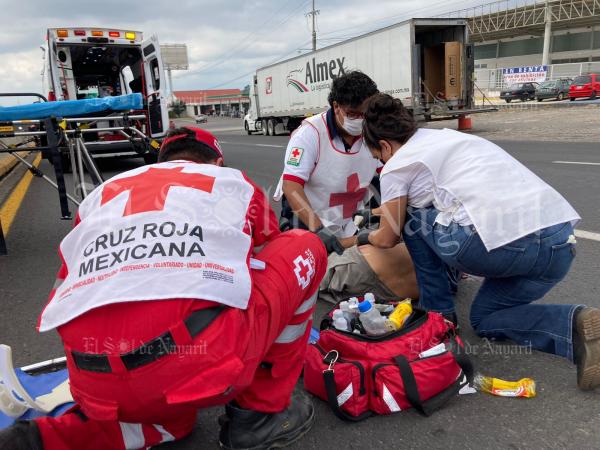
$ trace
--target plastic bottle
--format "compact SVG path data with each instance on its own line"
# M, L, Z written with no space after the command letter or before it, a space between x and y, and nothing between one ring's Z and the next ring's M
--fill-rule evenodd
M513 382L491 377L488 377L478 374L474 377L473 387L481 391L489 393L493 395L504 397L516 397L531 398L536 396L536 386L535 381L529 378L525 378Z
M372 293L366 293L364 296L364 300L370 302L371 304L375 304L376 300L374 294Z
M398 304L392 313L390 314L389 319L393 324L396 329L401 329L404 325L406 321L412 313L413 309L410 300L408 301L404 301Z
M348 323L354 318L355 318L358 312L357 305L351 305L348 301L344 301L339 304L339 308L343 313L344 318L346 319Z
M337 329L343 331L349 331L348 322L344 316L344 312L338 309L333 312L333 326Z
M358 304L360 313L359 317L360 321L368 335L374 336L378 336L389 332L389 328L386 324L386 318L382 316L378 310L368 301L364 301Z

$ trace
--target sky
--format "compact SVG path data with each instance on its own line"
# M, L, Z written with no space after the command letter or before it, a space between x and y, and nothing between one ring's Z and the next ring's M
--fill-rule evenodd
M173 72L174 90L224 88L242 88L249 83L253 71L260 67L311 50L311 32L306 14L312 9L312 0L180 0L176 1L136 0L69 1L65 0L0 0L0 92L41 91L42 49L47 27L110 27L142 31L147 36L156 33L161 43L185 43L188 47L190 70ZM430 17L487 3L482 0L316 0L318 49L342 40L414 17Z

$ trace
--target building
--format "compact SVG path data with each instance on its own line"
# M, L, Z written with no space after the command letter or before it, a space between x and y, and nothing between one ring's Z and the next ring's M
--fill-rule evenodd
M504 0L452 13L451 17L465 17L468 21L471 42L475 43L475 68L476 84L480 89L494 90L503 86L503 69L537 66L545 66L546 79L554 79L564 77L574 77L582 73L600 71L600 0L550 0L546 1L532 0Z
M205 90L175 91L173 94L176 99L185 102L188 116L194 116L200 114L213 115L242 116L247 112L250 102L249 95L246 89L244 92L239 89L220 89L218 90Z

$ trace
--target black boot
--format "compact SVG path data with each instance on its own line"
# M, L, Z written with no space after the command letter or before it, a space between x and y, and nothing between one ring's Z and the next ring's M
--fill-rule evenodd
M43 446L40 434L37 426L34 421L18 421L8 428L0 431L0 450L43 450Z
M254 450L286 447L298 440L311 429L315 419L312 401L302 394L293 394L290 406L282 413L268 414L240 408L231 404L226 405L226 412L225 419L222 424L219 439L221 447L230 450Z
M573 322L573 341L574 361L577 366L577 381L578 387L582 390L591 390L600 385L600 309L584 307L577 310L574 315Z

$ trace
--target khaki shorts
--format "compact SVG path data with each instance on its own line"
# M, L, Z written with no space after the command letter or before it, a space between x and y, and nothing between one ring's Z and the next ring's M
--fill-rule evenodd
M373 293L376 299L383 301L395 301L402 300L386 287L380 280L371 268L357 246L353 246L340 255L333 253L329 256L326 274L320 286L319 299L332 303L336 303L354 296L361 296L369 292Z

